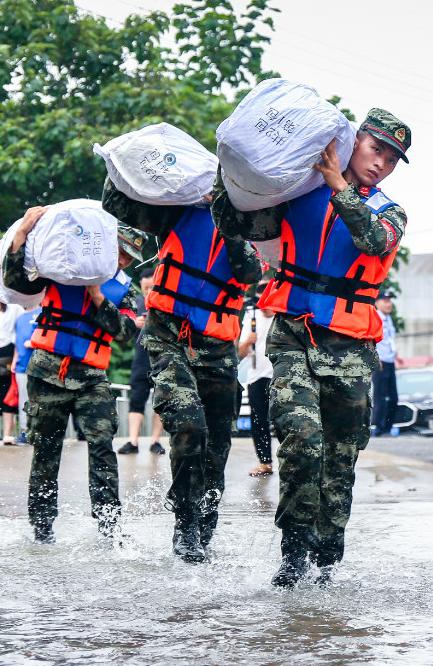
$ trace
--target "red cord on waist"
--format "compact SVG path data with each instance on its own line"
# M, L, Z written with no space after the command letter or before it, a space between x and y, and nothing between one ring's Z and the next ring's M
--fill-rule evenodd
M188 347L191 357L194 357L195 353L192 346L192 331L191 326L189 320L185 319L182 322L180 330L178 336L178 341L181 341L185 339L188 341Z
M63 382L65 382L66 377L69 367L71 361L71 357L69 356L65 356L62 361L59 368L58 374L58 378Z
M309 319L314 318L314 313L307 313L305 314L295 318L294 321L301 320L303 320L304 325L307 330L309 334L310 340L313 346L316 347L318 346L313 336L313 334L309 324Z

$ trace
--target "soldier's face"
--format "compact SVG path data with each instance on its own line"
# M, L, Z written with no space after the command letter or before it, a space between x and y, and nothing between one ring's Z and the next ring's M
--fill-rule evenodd
M122 270L126 269L133 261L134 259L129 255L121 248L119 247L118 267Z
M355 184L363 186L375 186L393 172L399 158L397 153L392 147L369 134L364 132L357 136L354 150L348 168L354 178Z

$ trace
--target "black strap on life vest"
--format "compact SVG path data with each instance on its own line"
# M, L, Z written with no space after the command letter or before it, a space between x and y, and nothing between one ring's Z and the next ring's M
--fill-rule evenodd
M160 263L164 266L161 283L152 287L152 290L160 294L170 296L183 303L209 311L217 313L217 322L221 324L223 314L234 315L239 316L239 310L226 305L230 299L236 299L242 296L244 292L241 288L234 284L226 282L206 272L174 259L172 253L168 253L166 257L162 259ZM218 287L220 290L225 292L222 302L219 304L208 302L195 297L182 294L168 288L166 284L169 276L169 272L172 267L178 269L187 274Z
M95 353L99 352L101 346L109 347L111 343L103 339L105 333L101 331L98 335L93 335L77 329L66 326L63 323L81 321L89 324L95 327L95 322L89 316L77 313L73 313L69 311L54 307L52 300L48 305L43 306L41 311L36 320L38 324L37 328L42 330L42 336L46 336L48 331L61 332L85 339L96 344Z
M356 294L358 290L370 289L379 290L381 283L371 283L361 279L366 267L363 265L358 265L354 278L342 277L335 277L318 273L291 263L287 261L288 247L288 243L283 243L283 255L279 265L279 269L274 276L277 283L276 288L280 288L283 282L287 282L311 292L334 296L346 300L345 312L351 313L355 302L374 305L376 298L371 296ZM293 275L287 275L288 270Z

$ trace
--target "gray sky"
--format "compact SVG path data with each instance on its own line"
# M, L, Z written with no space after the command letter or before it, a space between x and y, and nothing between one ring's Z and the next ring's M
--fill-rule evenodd
M344 106L350 107L360 122L372 106L385 107L411 127L413 144L408 153L410 165L399 162L395 171L383 184L383 191L405 208L408 216L408 225L404 243L415 253L433 253L433 207L428 202L428 193L433 187L428 175L430 168L428 160L433 150L433 89L431 67L433 60L433 42L431 35L433 12L431 3L415 0L410 3L402 0L365 0L361 3L336 0L307 0L297 3L286 0L273 0L272 5L283 11L275 16L276 29L264 58L264 68L278 70L283 77L313 85L325 98L335 94L342 97ZM105 0L77 0L77 5L120 22L129 13L159 9L169 12L173 4L173 0L119 0L111 5ZM232 0L234 7L240 11L246 6L245 0Z

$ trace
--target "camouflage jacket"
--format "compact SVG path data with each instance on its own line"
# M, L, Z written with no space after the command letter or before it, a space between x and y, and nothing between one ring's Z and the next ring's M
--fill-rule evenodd
M107 177L104 186L102 200L103 208L118 219L133 227L139 228L156 236L160 244L163 244L171 230L179 220L185 210L184 206L155 206L132 200L118 190ZM258 282L261 277L261 265L252 246L241 237L233 238L230 235L226 236L223 229L219 229L220 235L224 240L227 249L230 266L237 281L244 284L252 284Z
M50 383L73 390L81 388L87 384L106 380L106 374L104 370L87 365L71 358L65 381L59 379L59 370L64 357L54 353L38 349L33 352L28 366L27 373ZM119 310L129 310L136 314L136 290L132 285L118 308L105 298L99 309L94 308L94 312L90 314L96 326L107 332L117 341L125 343L137 334L137 329L132 318L125 314L121 314ZM2 267L5 286L25 294L37 294L49 285L51 281L41 278L29 282L24 269L24 245L15 253L7 252Z
M358 189L353 185L349 185L345 190L331 197L334 208L346 225L352 237L355 246L362 252L371 256L386 256L398 245L404 233L407 220L404 210L396 204L381 214L375 215L362 200ZM245 238L254 241L262 241L278 238L281 233L281 223L287 208L287 203L257 211L241 212L234 208L230 201L219 171L214 186L213 201L211 207L213 218L216 225L226 236L237 239Z

